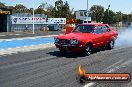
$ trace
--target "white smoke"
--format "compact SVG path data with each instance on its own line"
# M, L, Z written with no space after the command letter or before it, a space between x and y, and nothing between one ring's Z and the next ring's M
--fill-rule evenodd
M119 32L118 38L115 43L115 46L118 47L125 47L132 46L132 27L128 27L130 28L126 28L119 30L118 34Z

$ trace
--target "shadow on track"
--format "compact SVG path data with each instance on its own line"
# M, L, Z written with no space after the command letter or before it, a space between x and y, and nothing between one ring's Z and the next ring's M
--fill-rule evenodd
M84 57L86 57L86 56L83 52L75 53L71 52L65 53L61 54L63 53L60 53L60 51L55 51L47 53L47 54L58 57L73 58ZM101 48L93 49L93 51L91 55L95 53L97 53L101 51L105 51L107 49L104 47L99 47Z
M46 53L52 55L53 56L60 57L73 58L81 57L85 57L86 56L82 54L84 53L70 53L72 52L68 53L63 53L62 55L59 51L56 51L52 52Z

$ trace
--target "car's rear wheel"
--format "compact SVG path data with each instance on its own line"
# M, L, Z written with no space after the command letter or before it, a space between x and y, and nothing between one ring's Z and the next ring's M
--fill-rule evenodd
M89 44L88 43L85 47L85 50L84 51L87 56L89 56L92 52L92 46Z
M113 38L107 46L106 45L107 49L109 49L110 50L114 48L115 42L115 40Z

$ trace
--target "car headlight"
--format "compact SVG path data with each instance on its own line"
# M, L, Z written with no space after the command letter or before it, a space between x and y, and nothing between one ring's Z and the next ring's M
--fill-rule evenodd
M70 44L79 44L79 41L77 40L70 40Z
M55 43L59 42L59 39L58 38L54 38L55 42Z

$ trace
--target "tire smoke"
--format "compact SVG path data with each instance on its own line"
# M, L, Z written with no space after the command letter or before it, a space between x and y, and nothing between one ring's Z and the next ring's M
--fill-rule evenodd
M119 30L118 34L119 33L118 37L115 43L115 46L118 47L125 47L132 46L132 27L128 27L130 28L126 28Z

